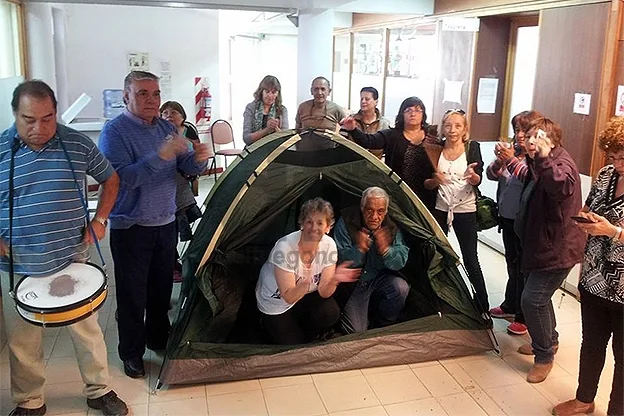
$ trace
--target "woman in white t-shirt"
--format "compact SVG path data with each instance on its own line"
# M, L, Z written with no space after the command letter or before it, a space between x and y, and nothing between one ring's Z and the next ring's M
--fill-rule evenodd
M437 167L432 178L425 180L423 185L428 189L437 189L437 195L435 207L432 213L443 230L447 234L452 224L459 243L463 261L467 271L469 279L475 289L477 301L482 312L487 312L489 308L488 296L477 253L477 226L476 205L477 187L482 182L483 164L479 143L468 139L468 126L464 110L448 110L444 115L442 122L442 136L444 144L438 159L431 160Z
M356 281L359 277L360 269L349 269L347 264L336 265L338 257L336 245L333 239L326 234L334 223L333 209L330 203L320 198L316 198L303 203L299 219L300 230L289 234L277 241L261 270L256 289L257 306L263 316L263 323L272 341L278 344L299 344L311 341L334 325L339 320L340 310L332 296L339 283Z

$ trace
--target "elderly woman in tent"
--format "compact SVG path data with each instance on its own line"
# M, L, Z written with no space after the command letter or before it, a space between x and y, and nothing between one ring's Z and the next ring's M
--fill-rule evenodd
M340 314L339 308L332 296L340 283L357 281L360 274L360 269L349 269L347 264L336 265L338 256L335 242L327 234L334 223L334 213L330 203L320 198L316 198L303 203L299 220L300 229L278 240L261 270L256 289L257 306L263 316L263 323L272 341L278 344L299 344L311 341L329 329L338 321Z

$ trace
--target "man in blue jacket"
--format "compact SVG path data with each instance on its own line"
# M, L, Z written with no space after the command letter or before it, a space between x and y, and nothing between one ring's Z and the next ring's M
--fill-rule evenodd
M194 151L189 147L186 140L178 134L173 124L159 117L160 97L159 78L152 73L141 71L132 71L126 77L124 83L124 100L128 109L105 125L99 140L102 152L110 161L120 177L119 194L110 216L110 244L115 266L116 294L118 311L119 355L123 362L126 375L135 379L145 376L143 357L146 345L153 350L161 350L166 347L170 326L168 311L172 289L172 279L177 239L175 221L176 174L179 169L191 175L197 175L205 169L211 152L206 144L199 144Z
M394 324L404 306L409 290L409 284L397 273L407 263L409 248L404 244L400 229L387 217L390 196L380 187L369 187L363 193L359 209L356 207L344 209L334 231L334 237L338 250L339 262L352 261L352 268L362 268L362 273L345 306L341 318L341 325L344 332L349 333L365 331L370 327L381 327ZM373 308L368 309L372 302Z

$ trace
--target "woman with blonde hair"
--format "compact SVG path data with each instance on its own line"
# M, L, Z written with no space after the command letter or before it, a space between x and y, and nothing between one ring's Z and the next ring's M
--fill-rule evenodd
M432 162L436 168L431 177L424 180L424 188L437 191L435 206L432 212L443 231L447 234L451 225L455 231L469 279L475 289L478 305L482 312L487 312L489 308L488 296L483 275L478 258L477 249L477 220L476 209L477 187L482 182L483 164L479 143L468 139L468 126L465 111L460 109L447 110L442 120L442 132L443 146L432 157Z
M609 121L599 136L599 146L606 154L608 164L600 170L583 207L577 219L578 226L589 236L586 244L578 288L581 296L582 342L581 346L578 385L575 398L554 407L553 414L559 416L567 416L594 412L595 407L594 402L601 373L605 363L607 345L611 337L615 364L610 398L607 412L609 416L624 415L624 236L621 228L624 224L624 148L624 117L616 117Z
M255 100L246 105L244 113L243 132L243 139L246 145L250 145L261 138L266 136L276 131L288 129L288 115L286 107L282 104L281 85L279 81L275 76L267 75L262 80L253 95Z
M333 326L340 318L340 309L332 296L340 283L357 281L361 270L348 268L348 263L337 265L338 255L336 244L327 234L334 223L334 212L330 203L320 198L316 198L304 202L299 218L300 230L291 233L278 240L261 270L256 289L257 306L262 315L263 324L273 342L277 344L299 344L311 341Z

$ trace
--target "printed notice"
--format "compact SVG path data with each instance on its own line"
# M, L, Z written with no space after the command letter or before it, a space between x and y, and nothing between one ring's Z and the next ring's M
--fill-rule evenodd
M591 94L575 93L573 111L575 113L585 115L589 115L590 112Z
M618 116L624 116L624 85L619 85L617 90L616 103L615 115Z
M496 107L496 100L497 96L498 84L499 80L496 78L480 78L479 82L477 98L477 112L484 114L491 114L495 113Z

